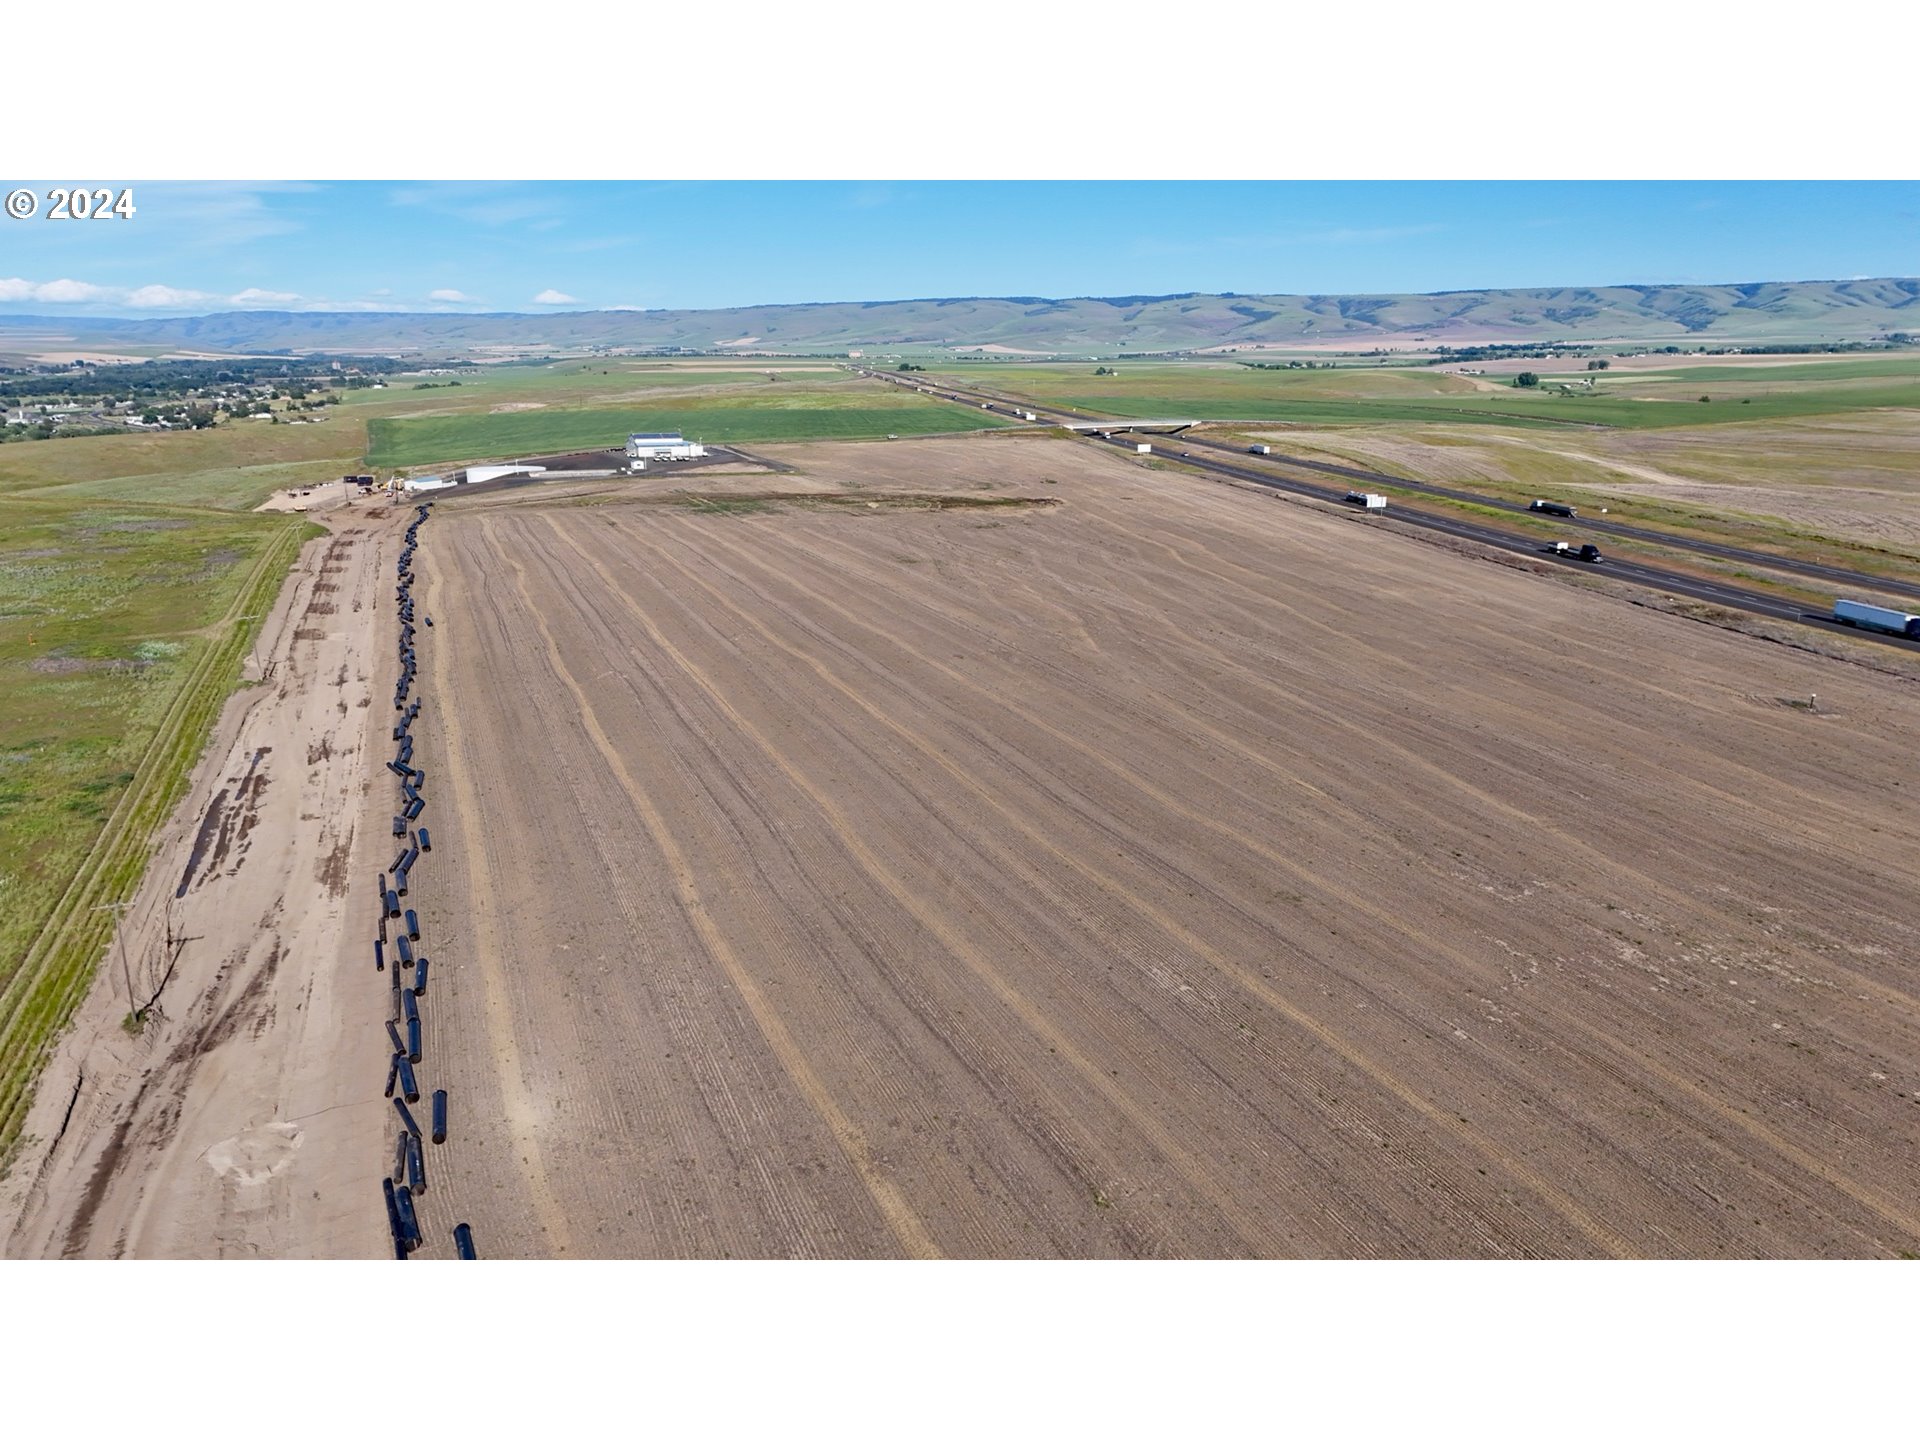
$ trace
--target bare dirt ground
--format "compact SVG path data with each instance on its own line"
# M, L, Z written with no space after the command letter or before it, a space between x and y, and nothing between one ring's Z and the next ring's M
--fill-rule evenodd
M730 504L607 489L439 505L423 539L425 764L436 862L415 887L433 967L422 1084L450 1089L453 1133L429 1152L428 1255L465 1219L486 1256L1887 1256L1920 1250L1920 1000L1911 963L1920 905L1913 685L1457 557L1295 505L1149 470L1068 441L999 439L766 448L838 497L753 504L753 491L797 491L794 474L727 482ZM1058 500L1034 508L936 509L925 495Z
M260 512L286 512L313 513L340 508L355 503L364 505L367 499L350 492L349 487L333 482L308 487L277 491L254 509Z
M152 866L89 995L43 1076L22 1144L0 1189L0 1233L8 1257L376 1256L391 1253L378 1188L386 1141L384 992L372 986L367 935L345 923L351 877L387 861L387 808L371 805L369 729L384 749L391 714L368 696L392 685L392 565L401 521L363 500L328 513L330 536L307 545L260 638L247 686L229 702L179 812L159 837ZM129 970L141 1002L161 986L158 1011L137 1036L124 1030ZM182 939L169 977L168 926Z

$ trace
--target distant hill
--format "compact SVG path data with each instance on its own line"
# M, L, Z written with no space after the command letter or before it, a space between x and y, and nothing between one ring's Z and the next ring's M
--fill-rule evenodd
M1088 354L1265 346L1510 342L1558 340L1720 344L1873 339L1891 332L1920 333L1920 279L1874 279L1837 282L1771 282L1707 286L1627 286L1453 291L1427 295L1180 295L1055 299L1035 297L929 299L760 306L717 310L594 311L547 314L405 314L248 311L152 320L0 317L0 349L120 344L221 352L328 351L365 353L480 354L595 346L789 352L994 347L1017 352Z

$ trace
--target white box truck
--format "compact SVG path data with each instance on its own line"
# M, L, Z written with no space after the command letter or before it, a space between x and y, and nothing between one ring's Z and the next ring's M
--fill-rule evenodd
M1833 619L1842 624L1920 639L1920 616L1899 610L1856 601L1842 599L1835 602Z
M1136 453L1144 455L1151 453L1152 447L1150 443L1137 443L1135 447Z

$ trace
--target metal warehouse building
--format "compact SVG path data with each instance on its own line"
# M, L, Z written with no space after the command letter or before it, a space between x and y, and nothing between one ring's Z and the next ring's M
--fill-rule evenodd
M705 447L696 442L689 442L678 432L634 433L628 436L625 453L629 460L663 459L687 460L705 457Z

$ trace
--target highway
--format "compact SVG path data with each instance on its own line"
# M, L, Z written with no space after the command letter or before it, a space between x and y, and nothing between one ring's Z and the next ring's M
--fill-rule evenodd
M1920 654L1920 641L1844 625L1793 600L1733 584L1679 573L1636 561L1609 557L1597 567L1549 552L1540 540L1462 517L1400 508L1392 511L1392 521L1491 546L1547 564L1596 571L1612 579L1834 633L1848 634ZM1262 460L1376 484L1386 484L1451 499L1527 513L1523 505L1359 469L1275 455L1245 455L1234 447L1184 434L1160 456L1213 475L1303 497L1342 503L1347 492L1254 466ZM1814 576L1824 581L1920 598L1920 590L1842 569L1606 521L1580 519L1562 522L1739 562ZM1105 442L1132 453L1133 441L1117 437L1130 423L1027 402L1020 405L921 377L873 371L861 373L956 403L1016 418L1029 410L1046 422L1110 424L1116 434L1103 437ZM1233 464L1216 457L1235 455Z
M1558 517L1558 523L1600 533L1647 542L1800 575L1837 585L1870 588L1920 605L1920 584L1906 583L1831 566L1650 529L1608 519L1582 515L1572 518ZM1423 494L1524 514L1530 513L1526 504L1338 464L1275 454L1263 458L1369 485L1393 486ZM1237 455L1246 452L1226 444L1193 436L1182 436L1181 445Z

